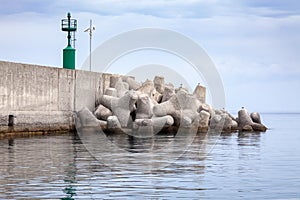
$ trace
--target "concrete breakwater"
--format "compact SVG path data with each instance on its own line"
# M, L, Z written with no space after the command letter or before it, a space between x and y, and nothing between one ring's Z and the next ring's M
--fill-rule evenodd
M218 110L205 103L206 91L205 87L198 85L192 95L187 90L181 87L176 89L170 84L165 84L163 77L156 76L153 82L149 80L140 85L131 77L102 73L42 66L9 62L0 61L0 133L70 131L75 129L75 122L77 118L81 126L99 125L106 129L130 128L142 130L146 127L176 127L180 125L186 127L194 126L201 131L206 131L211 127L215 127L221 124L223 131L245 130L250 131L265 131L266 127L261 124L259 114L255 113L249 115L245 109L240 110L238 120L224 110Z
M150 133L150 135L162 129L167 130L174 130L177 128L195 129L199 132L215 131L219 132L248 131L266 131L266 127L261 122L259 113L254 112L249 115L246 109L241 109L238 113L238 118L234 117L224 109L215 109L205 102L206 92L206 88L200 85L196 86L192 94L187 89L181 86L176 89L172 83L165 83L164 77L159 76L155 76L153 80L147 80L142 83L137 83L133 77L110 76L110 87L105 89L104 93L95 102L97 106L95 110L90 110L86 108L81 109L78 113L77 127L102 127L103 130L118 131L129 129L140 135Z

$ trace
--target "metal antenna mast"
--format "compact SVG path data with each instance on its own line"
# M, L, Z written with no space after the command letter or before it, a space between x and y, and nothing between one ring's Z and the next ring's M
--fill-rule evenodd
M90 61L89 64L89 69L91 72L92 61L92 57L91 53L92 49L91 51L92 47L92 39L93 31L95 30L95 26L93 25L92 24L92 20L90 20L90 27L83 32L89 32L90 38L90 47L89 52L90 50L89 61Z

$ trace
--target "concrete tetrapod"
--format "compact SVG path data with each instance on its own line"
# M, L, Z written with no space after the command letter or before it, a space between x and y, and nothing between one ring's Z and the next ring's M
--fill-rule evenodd
M136 119L134 123L134 127L136 128L140 126L152 126L162 128L165 126L172 126L174 124L174 120L172 116L168 115L161 117L153 117L150 119Z
M137 131L135 134L145 136L152 136L157 132L159 132L163 128L171 126L174 124L174 120L172 116L168 115L161 117L153 117L150 119L136 119L133 124L133 129Z
M88 108L84 107L77 113L80 120L81 127L93 127L106 126L107 124L107 122L102 120L98 120Z
M253 122L251 118L246 109L242 108L238 113L238 120L239 130L246 131L260 131L265 132L267 128L262 124L257 123Z
M125 82L123 82L122 78L119 78L117 82L115 84L115 88L117 91L117 97L123 97L125 94L129 89L129 84Z
M133 89L131 90L137 90L140 86L141 88L141 85L131 77L124 76L123 78L122 76L122 80L127 83L128 83L129 87L129 90Z
M184 127L186 127L190 126L197 117L199 114L197 110L201 103L200 102L197 98L192 95L185 92L185 90L177 91L176 95L172 96L169 100L162 103L154 106L153 111L154 115L157 116L161 117L167 115L171 115L174 119L176 127L177 125L178 127L181 122Z
M164 84L164 77L159 76L155 76L154 81L154 86L156 90L157 91L161 94L165 93L164 92L165 85Z
M107 120L107 127L108 129L112 129L121 128L120 122L119 121L117 117L118 116L109 116Z
M226 114L224 114L225 116L224 124L223 129L224 132L231 132L232 130L232 126L233 122L231 121L233 121L231 117Z
M153 81L148 80L140 85L131 77L115 75L110 77L110 87L107 87L103 96L97 100L97 104L100 104L95 111L94 114L98 119L107 120L107 125L109 129L120 128L133 128L139 135L143 136L143 130L152 135L157 130L161 130L166 127L166 130L176 130L181 126L184 128L196 128L200 132L207 132L211 133L217 131L230 132L238 130L243 131L266 131L267 128L262 124L259 113L255 112L250 115L244 108L238 112L238 118L236 119L228 112L224 109L213 109L210 105L205 103L205 94L206 90L203 86L197 85L192 95L186 88L180 87L175 90L173 84L164 84L164 77L156 76ZM105 122L95 120L86 109L79 113L85 113L88 119L82 119L84 125L93 124L95 125L100 123L104 126Z
M162 99L161 102L163 102L168 101L171 97L175 95L175 93L174 86L171 84L166 84L164 88L164 91L162 95Z
M205 103L206 93L206 88L202 86L199 84L195 87L193 94L201 103Z
M135 104L138 98L138 97L135 91L131 90L129 91L127 91L123 97L118 98L105 95L101 98L101 104L110 109L115 116L117 117L120 123L121 127L127 127L129 122L132 121L131 118L130 113L136 110L136 108Z
M209 127L212 130L216 130L218 132L222 131L223 129L226 116L227 115L222 114L222 115L215 114L217 115L215 115L210 118Z
M146 94L140 94L137 101L136 118L137 119L148 119L152 117L153 115L153 107L158 103L154 101Z
M96 109L94 113L94 115L95 115L97 119L102 120L108 120L106 119L110 116L112 116L112 114L111 110L110 110L102 105L100 104Z
M261 120L260 115L258 112L252 112L250 115L251 118L253 122L260 124L261 124Z
M178 99L176 95L173 95L168 101L158 104L153 107L153 114L158 117L162 117L167 115L171 115L174 119L174 124L177 126L179 126L181 118L181 107L178 101Z
M162 98L162 95L158 92L156 90L154 86L154 85L153 81L149 80L146 80L142 85L141 87L137 89L138 94L143 94L143 93L148 95L151 98L157 102L160 102Z
M198 130L201 132L206 132L208 129L210 116L209 112L205 111L206 110L201 110L199 114L199 121Z

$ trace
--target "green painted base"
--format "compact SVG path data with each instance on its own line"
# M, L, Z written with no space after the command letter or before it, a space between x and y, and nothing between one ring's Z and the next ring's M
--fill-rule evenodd
M75 69L75 52L76 50L70 46L68 46L64 49L63 50L63 68L71 69Z

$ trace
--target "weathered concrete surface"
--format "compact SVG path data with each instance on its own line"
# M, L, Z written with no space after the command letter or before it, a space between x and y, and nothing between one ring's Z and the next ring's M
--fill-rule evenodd
M174 120L172 116L168 115L161 117L154 117L150 119L136 119L134 122L134 128L136 128L140 126L152 126L162 128L165 126L172 126L174 124Z
M101 104L103 105L112 111L113 114L116 115L122 127L127 127L128 123L130 123L130 113L135 110L136 110L136 108L135 104L138 98L138 97L135 91L131 90L125 93L125 95L119 98L105 95L102 96L101 100Z
M206 89L205 87L200 85L199 83L194 90L193 95L195 95L198 100L202 103L205 103L206 101L205 102L206 98Z
M137 89L137 92L141 94L143 93L146 94L151 98L157 102L160 102L162 98L162 94L161 94L156 90L154 86L154 82L150 80L146 80L142 85L142 86Z
M109 117L108 117L107 121L107 125L108 129L122 128L121 127L120 123L119 121L117 117L118 116L111 116Z
M64 70L57 68L44 67L40 66L6 62L0 62L1 77L0 80L0 111L42 111L73 110L74 106L73 102L74 96L74 85L75 71L69 70Z
M110 80L111 74L105 74L94 72L84 71L34 65L0 61L0 132L34 131L63 130L74 130L75 116L74 111L78 111L85 107L94 112L94 110L104 92L110 85ZM12 127L8 127L9 114L13 116L14 122Z
M171 84L166 84L164 88L164 91L162 95L163 95L161 103L162 102L168 101L171 97L175 95L175 93L174 86Z
M154 81L154 86L156 90L157 91L161 94L165 93L164 92L164 86L165 88L164 83L164 77L159 76L155 76Z
M254 123L252 119L253 117L256 121L260 122L260 117L258 113L251 114L253 115L251 116L249 115L246 109L242 108L238 113L238 126L240 130L245 131L256 131L265 132L267 129L267 127L260 123L255 122Z
M158 104L150 98L147 94L142 94L140 95L139 96L137 102L136 119L148 119L152 117L153 115L153 108L155 104Z
M250 116L253 122L260 124L261 124L261 120L260 115L258 112L254 112L250 114Z
M122 78L124 82L128 83L130 91L131 89L136 90L141 86L138 82L137 83L133 77L132 77L123 76Z
M97 119L102 120L107 120L109 116L112 116L113 115L111 111L112 110L110 110L104 106L100 104L96 109L94 113L94 115L95 115Z
M208 129L210 116L209 112L205 111L206 110L201 110L199 114L199 123L198 130L201 132L206 132Z
M77 113L80 120L81 128L92 127L97 127L106 126L107 124L107 122L102 120L97 119L93 114L88 108L84 107L79 111Z
M25 64L6 62L0 61L0 132L29 131L33 131L63 129L72 129L74 125L73 121L75 76L75 71L57 68L47 67ZM14 117L14 122L13 127L7 127L9 114Z
M246 109L241 109L240 111L239 109L238 116L238 121L239 127L241 130L244 126L253 124L253 122Z
M75 83L74 81L75 87L74 91L76 96L72 99L74 103L74 109L71 111L78 111L85 107L92 111L95 109L95 105L99 103L98 99L103 95L103 74L93 72L76 70L75 73Z

